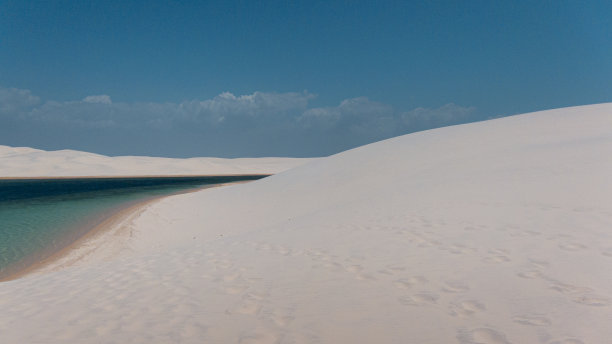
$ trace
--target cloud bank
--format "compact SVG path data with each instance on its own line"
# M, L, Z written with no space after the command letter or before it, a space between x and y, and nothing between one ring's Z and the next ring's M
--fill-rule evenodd
M45 149L77 149L112 155L143 155L184 157L193 156L216 156L227 157L250 156L325 156L360 145L411 132L470 121L475 108L449 104L436 108L419 108L408 111L400 111L391 106L362 97L347 99L335 106L311 107L309 103L316 95L306 92L271 93L261 92L238 96L226 91L211 99L185 101L180 103L114 102L109 95L90 95L78 101L43 101L28 90L0 87L0 144L28 146Z

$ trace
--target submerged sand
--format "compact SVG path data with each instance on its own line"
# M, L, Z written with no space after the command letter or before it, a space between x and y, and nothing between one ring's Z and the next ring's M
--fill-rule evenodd
M123 249L68 268L0 283L0 343L409 343L531 343L564 344L607 343L612 334L612 158L612 103L541 112L411 134L344 152L255 182L164 198L147 206L122 225L131 234Z

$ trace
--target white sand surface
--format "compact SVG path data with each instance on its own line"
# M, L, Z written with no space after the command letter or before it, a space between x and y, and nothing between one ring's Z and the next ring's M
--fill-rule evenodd
M318 160L259 181L165 198L144 208L107 233L106 244L122 248L110 257L86 259L71 267L0 284L0 343L514 343L581 344L612 343L612 103L540 112L422 132L391 139Z
M163 175L219 175L242 174L274 174L301 165L314 159L304 158L238 158L234 159L212 158L194 158L182 159L135 156L127 156L111 157L92 153L70 150L47 151L24 147L13 147L0 145L0 178L13 177L61 177L72 176L76 177L89 176L135 176L144 175L148 176Z

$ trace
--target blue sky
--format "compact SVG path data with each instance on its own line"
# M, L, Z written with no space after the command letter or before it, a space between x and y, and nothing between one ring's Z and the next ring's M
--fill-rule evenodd
M544 109L612 101L612 29L609 19L612 2L542 1L411 1L294 1L215 1L100 1L5 1L0 2L0 144L31 146L44 149L78 149L113 155L136 154L163 156L323 156L366 143L419 130Z

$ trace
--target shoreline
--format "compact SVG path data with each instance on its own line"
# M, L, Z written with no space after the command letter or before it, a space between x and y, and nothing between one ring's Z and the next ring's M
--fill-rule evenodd
M96 246L85 252L78 254L78 249L84 249L86 244L102 238L107 234L111 234L112 229L117 228L117 234L121 234L123 228L121 224L128 221L130 217L138 215L144 211L149 206L165 198L178 195L191 193L213 188L238 184L246 183L251 181L238 181L236 182L208 185L192 189L178 191L167 195L156 196L137 201L130 202L123 206L119 206L115 209L110 211L97 220L80 236L75 240L40 261L31 264L26 267L1 278L0 283L19 279L32 274L56 271L73 265L89 256L97 250Z
M211 177L234 177L257 176L270 176L273 174L265 173L249 173L247 174L204 174L182 175L111 175L99 175L77 176L31 176L9 177L0 177L0 180L43 180L76 179L111 179L134 178L188 178Z

